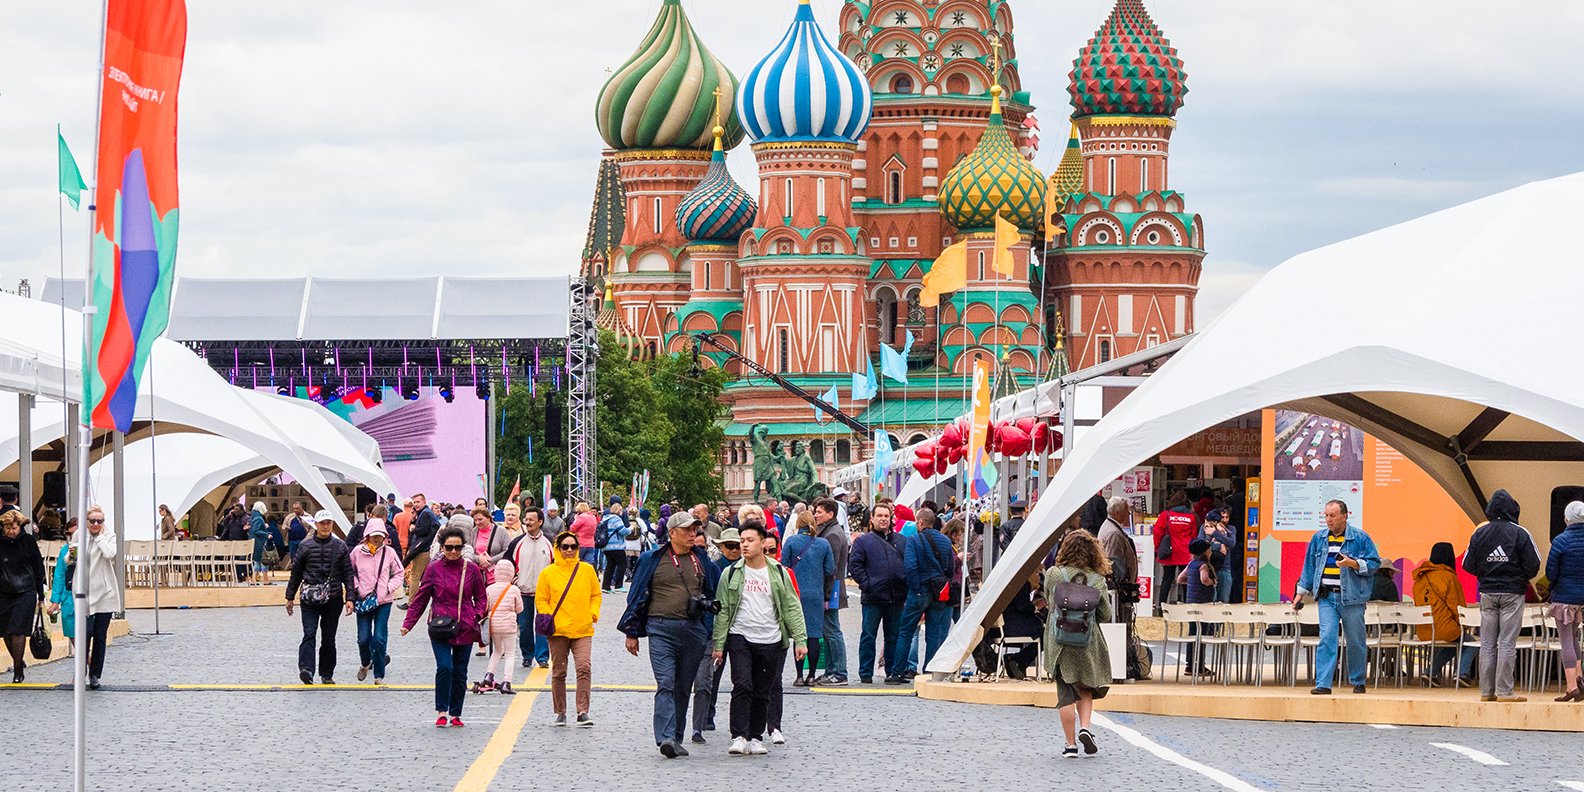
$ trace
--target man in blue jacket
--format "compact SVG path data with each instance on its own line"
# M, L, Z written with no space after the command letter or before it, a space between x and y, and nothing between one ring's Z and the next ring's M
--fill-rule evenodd
M914 515L919 532L906 542L904 560L907 593L899 639L893 653L904 666L903 680L913 679L920 669L927 666L949 632L953 602L940 599L943 589L952 582L957 563L956 555L951 543L939 529L938 519L933 509L923 508ZM911 659L916 646L920 617L925 621L925 649L922 666L915 666Z
M907 592L906 574L904 562L905 540L892 530L893 518L889 502L875 503L870 513L870 531L861 534L854 540L849 561L849 573L861 590L862 620L858 669L861 683L872 683L876 654L876 636L883 627L885 653L884 666L886 684L902 684L906 661L900 662L895 650Z
M720 572L701 547L693 547L694 531L700 520L689 512L677 512L667 520L668 542L640 557L628 595L626 609L616 628L627 636L625 649L634 656L639 654L639 638L649 638L651 667L656 681L653 720L654 739L666 758L689 755L682 743L690 695L701 661L709 647L709 623L713 607L719 607L714 595Z
M1294 600L1294 609L1304 608L1303 597L1313 595L1319 610L1319 644L1316 650L1315 686L1310 693L1318 695L1330 694L1337 667L1339 626L1347 639L1346 669L1355 694L1365 693L1367 654L1364 615L1372 589L1372 576L1381 564L1374 541L1362 530L1349 524L1348 506L1340 500L1330 500L1324 507L1325 529L1316 532L1309 541Z

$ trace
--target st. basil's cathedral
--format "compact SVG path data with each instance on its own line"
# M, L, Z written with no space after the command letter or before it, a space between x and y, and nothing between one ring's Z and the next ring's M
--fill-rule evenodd
M837 388L840 409L890 436L899 449L967 411L968 375L978 357L993 363L1000 393L1120 357L1190 333L1204 247L1202 222L1169 185L1169 144L1187 89L1183 64L1140 0L1120 0L1074 61L1070 76L1071 132L1057 169L1047 177L1031 163L1039 143L1031 97L1022 89L1012 13L1007 0L846 0L834 44L803 0L783 37L740 78L707 49L678 0L661 0L658 18L633 55L612 73L599 95L595 121L605 144L582 272L605 283L601 323L637 356L690 351L699 332L813 394ZM739 377L725 394L732 414L721 463L728 498L740 502L754 492L753 445L809 455L817 478L867 458L873 444L713 347L703 346L702 357ZM922 280L943 249L961 240L968 247L967 284L927 308ZM906 354L907 383L884 377L873 399L851 401L852 377L878 365L881 343ZM724 158L746 138L759 168L757 195L733 181ZM1019 231L1009 275L993 267L998 215Z

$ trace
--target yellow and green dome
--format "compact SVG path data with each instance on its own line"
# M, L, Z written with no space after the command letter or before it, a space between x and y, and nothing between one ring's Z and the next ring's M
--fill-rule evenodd
M727 149L737 146L744 134L733 110L739 81L700 41L678 0L663 0L659 15L635 53L613 73L600 92L595 112L598 129L607 144L617 150L674 148L707 150L712 146L717 104L717 90L726 133L724 140Z
M1048 186L1048 195L1055 212L1060 212L1068 200L1083 191L1083 163L1081 144L1076 125L1071 128L1068 143L1058 167L1050 178Z
M1025 232L1037 232L1043 227L1046 180L1039 170L1020 154L1005 127L1000 104L1001 87L996 85L992 87L992 111L987 128L974 150L947 173L940 185L939 201L943 216L961 231L981 231L993 229L997 215L1003 216Z

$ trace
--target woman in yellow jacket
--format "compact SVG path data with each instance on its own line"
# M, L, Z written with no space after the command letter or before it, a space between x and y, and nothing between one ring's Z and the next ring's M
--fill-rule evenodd
M541 631L536 623L536 633L548 635L552 667L552 696L556 726L567 726L566 697L567 661L570 654L576 667L576 725L584 728L594 725L590 716L592 639L600 611L601 595L598 572L589 564L579 560L579 541L576 534L564 530L555 538L556 558L554 563L544 569L537 578L536 611L538 620L553 619L553 629Z
M1413 573L1413 600L1416 605L1430 605L1434 619L1433 634L1429 626L1419 627L1419 639L1433 640L1443 645L1436 648L1432 660L1433 667L1425 682L1431 686L1454 657L1458 657L1458 675L1462 686L1472 686L1478 682L1472 675L1472 666L1477 653L1475 647L1461 645L1463 636L1458 617L1458 607L1468 604L1465 593L1457 574L1455 551L1451 543L1441 542L1433 546L1427 563L1418 566Z

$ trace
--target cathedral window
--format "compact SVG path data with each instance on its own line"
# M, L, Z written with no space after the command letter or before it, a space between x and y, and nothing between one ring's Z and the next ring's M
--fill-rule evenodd
M907 322L911 325L922 325L926 322L925 311L920 301L920 293L917 289L908 294L907 299Z
M1108 159L1107 195L1117 195L1117 161L1114 157Z
M703 274L703 289L707 291L711 289L711 272L712 268L708 262L703 262L702 264Z
M841 464L849 464L851 461L851 444L849 440L843 439L837 441L836 446L836 463Z
M893 78L891 88L891 92L897 94L909 94L913 93L914 87L914 80L908 75L904 74L900 74ZM898 57L905 57L907 44L898 44Z
M904 199L903 192L903 177L901 172L897 170L893 170L887 173L887 186L886 203L894 205L902 203Z
M790 369L790 355L789 332L786 328L778 330L778 368L781 373L787 373Z
M1110 361L1113 356L1112 342L1109 337L1100 339L1098 345L1098 358L1097 363L1105 363Z
M662 215L663 203L660 197L653 198L653 231L656 235L661 233Z
M789 217L793 216L794 197L793 186L793 179L787 178L784 184L784 216Z
M810 441L809 446L809 452L814 462L822 464L826 462L825 447L823 439L816 438Z
M1149 191L1149 162L1146 158L1140 161L1141 168L1140 181L1140 193Z

